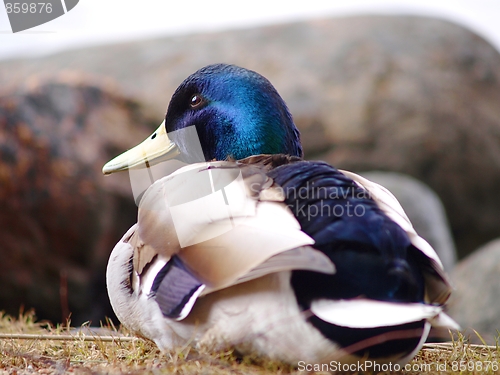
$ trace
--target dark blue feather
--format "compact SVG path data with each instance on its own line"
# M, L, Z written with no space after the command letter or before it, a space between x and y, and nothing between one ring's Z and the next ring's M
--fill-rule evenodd
M296 271L291 279L299 302L305 309L309 308L310 301L317 298L333 298L337 299L361 297L390 301L418 302L423 300L423 280L412 254L410 241L405 232L379 209L376 203L366 192L347 177L327 163L302 161L278 167L270 171L269 175L284 189L287 204L295 215L303 231L310 235L316 242L314 246L325 253L336 264L337 272L333 276L304 271Z
M177 256L173 256L155 277L151 290L151 297L155 298L164 316L173 319L180 318L184 308L189 302L193 296L203 285L184 265Z

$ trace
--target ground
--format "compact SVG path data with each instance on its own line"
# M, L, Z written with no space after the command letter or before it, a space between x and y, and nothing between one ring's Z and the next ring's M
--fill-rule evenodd
M413 361L403 368L375 368L373 364L365 362L345 368L334 362L323 368L318 365L301 363L296 367L252 356L241 356L231 350L215 352L202 348L197 348L187 345L169 353L161 353L154 344L148 340L136 337L122 329L117 329L111 324L97 329L86 327L72 328L70 324L55 326L45 322L37 322L33 313L20 314L17 319L0 313L0 374L159 374L250 374L255 375L322 373L338 370L343 373L357 374L362 373L370 374L375 370L388 374L392 373L415 374L427 373L432 374L500 374L500 350L498 346L468 345L462 335L449 342L437 344L426 344Z

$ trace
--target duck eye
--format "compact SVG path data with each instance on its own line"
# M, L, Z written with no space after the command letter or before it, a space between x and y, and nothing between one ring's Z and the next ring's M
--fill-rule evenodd
M204 100L203 99L199 94L195 94L191 97L190 102L190 106L193 108L195 108L199 106L203 103Z

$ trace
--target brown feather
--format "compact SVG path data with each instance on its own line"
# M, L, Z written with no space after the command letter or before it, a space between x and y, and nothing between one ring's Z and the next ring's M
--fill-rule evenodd
M130 240L134 250L134 268L140 275L157 254L169 259L173 254L178 254L188 268L207 285L212 287L229 286L276 254L315 243L310 237L300 230L300 226L289 209L281 203L284 199L283 193L266 174L272 166L289 162L291 157L274 155L254 158L257 164L226 162L203 163L191 165L157 181L147 190L140 202L138 220L138 229ZM290 258L287 262L296 264L301 262ZM215 211L206 211L213 206Z
M213 287L219 287L223 285L229 285L272 256L284 251L305 245L309 245L314 242L311 238L301 231L300 227L288 209L274 202L259 202L255 217L234 218L234 226L232 230L205 241L197 243L182 250L178 255L195 275L207 285ZM212 227L207 225L206 230L210 231Z

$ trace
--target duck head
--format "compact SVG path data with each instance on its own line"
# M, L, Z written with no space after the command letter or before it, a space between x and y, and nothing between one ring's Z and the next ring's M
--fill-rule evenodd
M188 163L217 160L239 159L258 154L276 154L281 153L301 157L303 152L300 142L299 132L285 103L274 87L266 78L255 72L233 65L217 64L207 66L194 73L181 83L173 95L167 110L165 120L155 132L139 145L108 162L103 168L103 173L108 174L136 167L152 165L165 160L175 158ZM192 146L192 138L185 135L194 133L180 131L189 128L195 128L201 149Z

